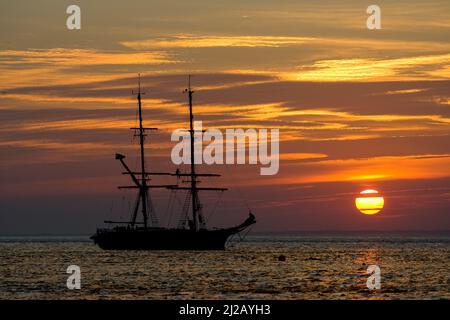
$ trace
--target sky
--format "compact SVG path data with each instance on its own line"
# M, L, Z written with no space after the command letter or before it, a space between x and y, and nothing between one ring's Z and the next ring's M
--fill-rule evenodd
M126 155L130 166L137 168L137 145L129 128L136 126L136 99L131 93L137 86L137 74L141 73L145 125L160 129L147 137L147 165L150 170L176 170L170 159L172 130L187 127L186 87L188 74L192 74L195 116L207 128L280 128L280 170L275 176L261 176L257 165L202 166L198 171L222 173L222 178L201 182L206 185L231 188L224 194L201 194L209 224L216 226L235 225L245 219L249 207L258 219L253 231L279 231L450 230L450 3L446 1L380 1L382 30L368 30L366 7L374 3L363 1L222 1L200 0L188 1L100 0L94 1L16 0L0 2L0 234L90 234L106 219L127 217L132 193L117 190L115 186L129 183L114 155L117 151ZM176 221L182 196L156 190L151 194L162 224ZM360 191L369 188L378 190L385 198L385 207L378 215L364 216L355 208L354 200ZM81 7L81 30L68 30L66 8L73 3Z

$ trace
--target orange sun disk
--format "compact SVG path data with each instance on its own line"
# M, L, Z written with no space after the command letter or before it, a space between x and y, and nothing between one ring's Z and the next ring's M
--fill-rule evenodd
M384 198L378 194L378 191L372 189L368 189L360 192L360 196L355 199L355 203L356 207L360 212L364 214L371 215L375 214L379 212L383 209L384 205Z

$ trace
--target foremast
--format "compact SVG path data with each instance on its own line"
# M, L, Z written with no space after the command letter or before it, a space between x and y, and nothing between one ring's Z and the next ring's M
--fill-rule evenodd
M137 224L137 215L140 207L143 219L142 224L146 230L149 226L149 215L151 218L151 227L158 227L158 220L154 210L149 192L149 188L166 188L175 186L173 185L150 185L148 176L153 175L172 175L174 174L163 172L147 172L145 162L145 137L147 136L146 131L153 131L158 129L156 128L144 127L143 124L142 101L142 95L146 94L141 91L140 73L139 75L138 84L138 90L136 94L138 102L139 127L130 128L131 130L135 130L135 136L139 137L140 151L140 171L136 172L131 171L124 160L125 156L121 154L116 154L116 159L120 161L125 170L124 174L130 175L134 185L130 186L119 186L118 189L127 189L129 188L138 189L138 193L134 207L131 221L122 222L104 221L108 223L126 223L133 227Z

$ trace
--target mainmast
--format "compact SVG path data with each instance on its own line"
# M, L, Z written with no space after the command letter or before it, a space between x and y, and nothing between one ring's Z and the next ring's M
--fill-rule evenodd
M195 231L205 227L205 222L201 214L201 205L199 199L198 192L199 190L206 191L224 191L228 188L202 187L197 187L198 182L197 177L201 176L206 177L217 177L221 175L217 174L200 174L196 173L195 166L195 147L194 149L195 142L195 138L193 108L193 94L194 92L191 88L191 77L189 74L188 83L188 88L184 91L188 93L189 103L189 117L190 125L189 129L190 137L190 173L184 174L176 174L179 176L190 176L190 187L170 187L170 189L180 189L189 190L191 194L192 218L192 229Z
M137 95L138 101L139 125L139 132L140 150L141 174L140 172L141 178L141 183L142 187L140 191L142 203L142 211L144 227L147 228L148 226L148 207L147 209L148 190L146 180L145 164L144 143L145 130L143 126L142 119L142 113L141 94L140 75L139 73L138 84L138 91Z
M191 88L190 81L191 77L189 74L188 81L188 87L187 91L189 99L189 104L190 134L191 172L190 171L191 178L191 188L192 208L193 226L195 231L198 231L199 227L199 213L198 215L199 205L198 196L197 183L195 169L195 154L194 149L195 140L194 142L195 134L193 125L193 121L192 100L194 91Z

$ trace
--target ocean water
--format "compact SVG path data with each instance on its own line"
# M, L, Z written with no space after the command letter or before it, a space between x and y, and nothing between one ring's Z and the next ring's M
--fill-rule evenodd
M215 252L144 251L104 251L98 248L86 237L0 237L0 299L450 299L450 234L404 235L374 234L342 235L306 234L250 235L242 242L231 242L227 250ZM70 265L78 265L81 269L81 290L69 290L66 285L67 277L66 269ZM366 285L368 265L377 264L381 270L381 290L369 290ZM280 255L285 257L284 262L279 259Z

